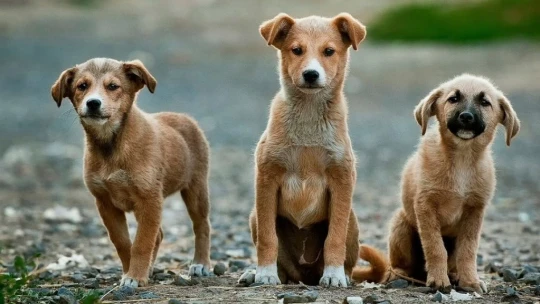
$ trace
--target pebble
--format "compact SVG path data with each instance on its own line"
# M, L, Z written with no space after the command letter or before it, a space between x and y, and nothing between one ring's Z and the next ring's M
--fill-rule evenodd
M283 298L283 302L284 304L291 303L306 303L315 302L318 297L319 293L315 290L310 290L312 291L307 291L300 294L290 293L286 294Z
M518 278L518 272L512 269L506 268L502 271L503 276L503 280L506 282L515 282Z
M525 274L523 278L521 279L524 283L532 285L540 285L540 272L535 272L533 273L529 273Z
M188 302L181 301L176 299L170 299L168 302L168 304L188 304Z
M438 291L431 297L431 301L436 302L444 302L448 300L448 296L447 296L443 294L439 291Z
M362 298L360 297L347 297L344 302L344 304L362 304L364 303Z
M212 251L210 255L211 260L224 260L228 259L228 255L224 253L220 252Z
M64 287L60 287L62 288L59 288L57 294L60 300L59 304L60 303L65 304L77 304L77 300L74 294L68 289Z
M227 268L225 264L221 262L218 262L214 267L213 271L215 275L220 276L224 274L226 272Z
M501 267L501 264L497 262L489 262L484 268L484 272L487 273L498 273Z
M484 262L483 255L481 254L477 254L477 266L482 266Z
M135 288L128 286L123 286L118 290L121 292L129 296L134 295L135 293Z
M30 291L34 294L38 295L41 297L50 296L55 294L55 292L53 289L45 288L30 288L29 291Z
M140 299L155 299L160 297L155 294L155 293L148 291L146 292L141 292L139 295Z
M425 286L420 286L422 287L418 287L412 288L412 291L426 294L430 293L434 293L436 290L433 289L433 288Z
M173 284L177 286L190 286L194 285L191 281L186 279L181 276L177 276L174 281Z
M518 295L506 295L502 297L501 300L502 303L509 303L516 304L521 303L520 299Z
M98 289L100 285L98 280L94 278L89 278L91 279L87 279L83 282L83 286L86 288L91 289Z
M540 296L540 284L536 286L534 290L534 294L538 296Z
M382 301L377 297L379 296L373 295L368 295L368 296L364 298L364 303L366 304L370 304L379 303L377 302Z
M386 288L394 289L405 288L409 285L407 281L403 279L396 279L398 280L394 280L386 284L385 287Z
M229 262L229 266L230 268L235 267L239 270L245 269L245 268L249 266L247 262L240 260L230 260Z
M76 283L80 283L84 281L85 277L80 273L75 273L71 275L70 278L71 281Z

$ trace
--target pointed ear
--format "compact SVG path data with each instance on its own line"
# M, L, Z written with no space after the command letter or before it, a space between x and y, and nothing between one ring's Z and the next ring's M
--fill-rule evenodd
M333 22L338 29L342 37L343 42L347 45L352 46L354 50L357 50L360 42L364 40L366 36L366 29L364 25L347 13L342 13L334 17Z
M516 136L519 131L520 127L520 122L515 111L513 109L509 100L503 95L499 100L499 102L502 112L500 123L505 127L506 131L506 142L507 146L510 146L511 139Z
M278 49L280 49L285 38L295 22L293 18L288 15L284 13L281 13L272 19L264 22L260 25L259 30L262 37L266 40L268 45L272 45Z
M442 91L439 87L429 93L425 98L421 100L419 104L416 107L414 111L414 115L418 124L421 126L422 134L423 136L426 132L428 124L428 121L431 116L435 115L436 109L434 105L438 99L442 96Z
M52 97L57 104L58 107L60 107L62 100L67 97L71 98L73 91L72 93L71 85L76 71L76 67L73 67L62 72L59 77L56 81L51 88L51 93Z
M155 78L151 74L140 60L134 60L132 61L128 61L123 64L125 72L129 79L135 82L138 86L138 90L142 89L146 85L148 89L151 93L154 93L157 82Z

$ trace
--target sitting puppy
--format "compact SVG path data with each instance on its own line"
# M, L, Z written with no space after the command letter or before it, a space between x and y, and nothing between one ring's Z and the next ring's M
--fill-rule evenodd
M520 123L508 99L485 78L464 74L441 85L418 104L414 113L424 135L417 150L406 164L402 179L402 208L398 210L391 222L389 241L389 251L391 271L385 275L367 277L368 272L361 278L379 282L394 279L396 274L426 281L427 286L446 289L450 286L450 278L458 283L460 287L472 289L480 293L487 291L485 284L478 277L476 259L484 212L494 194L496 179L491 147L499 122L506 128L506 144L510 145L511 140L519 131ZM381 267L389 267L379 262L385 258L371 247L362 246L360 252L362 259L376 262L377 273L382 274ZM436 116L438 123L427 129L430 116Z
M358 258L358 226L356 217L352 209L352 193L356 181L355 158L348 133L347 120L347 104L343 91L349 56L349 47L356 49L366 34L364 26L345 12L331 19L313 16L296 20L283 13L261 25L260 32L267 43L278 49L281 89L272 101L268 125L259 142L256 151L255 205L250 218L250 228L257 251L258 264L254 278L255 283L274 284L302 281L307 284L319 284L325 286L347 286L349 277ZM245 273L239 280L249 282L250 273Z
M135 103L138 92L146 85L153 93L157 82L140 61L121 62L112 59L96 58L64 71L52 87L52 96L59 107L63 98L69 98L78 114L85 133L84 172L85 183L94 197L100 215L121 260L124 274L120 284L135 287L146 284L164 234L160 228L163 199L174 193L180 192L193 222L195 237L195 251L194 262L189 271L190 275L199 276L207 275L210 264L209 254L210 234L208 188L208 144L203 133L194 120L184 114L166 113L148 114L139 109ZM124 213L133 211L138 224L137 232L132 246Z

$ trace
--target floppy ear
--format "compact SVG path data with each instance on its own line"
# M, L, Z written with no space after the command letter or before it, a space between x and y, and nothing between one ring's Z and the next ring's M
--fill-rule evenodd
M280 48L288 33L294 24L295 22L293 18L288 15L284 13L277 14L277 16L270 20L263 22L259 28L260 33L265 40L266 40L268 45L272 45L277 48L280 49Z
M366 35L366 29L364 25L347 13L341 13L335 17L333 22L337 27L342 37L343 42L348 45L352 46L354 50L357 50L359 43L365 39Z
M53 85L51 89L51 93L52 97L57 104L59 108L63 99L64 98L72 96L71 84L77 67L73 67L62 72L59 77Z
M421 100L419 104L415 107L414 113L417 123L421 126L422 134L423 136L426 132L429 118L435 114L434 107L436 101L442 96L442 92L440 88L437 88L429 93L425 98Z
M142 89L146 85L148 89L151 93L154 93L157 82L155 78L151 74L140 60L134 60L132 61L128 61L123 64L125 71L129 79L137 83L138 85L138 90Z
M511 139L516 136L519 131L520 127L520 122L515 111L513 109L509 100L503 95L499 100L499 103L503 113L500 123L505 127L506 131L506 145L510 146Z

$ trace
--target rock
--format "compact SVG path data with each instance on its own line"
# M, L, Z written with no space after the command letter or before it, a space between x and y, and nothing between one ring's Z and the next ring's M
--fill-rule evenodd
M60 287L62 288L59 288L57 294L60 299L59 303L66 304L77 304L77 300L74 294L68 289L64 287Z
M524 283L532 285L539 285L540 283L540 272L535 272L533 273L528 273L525 275L524 275L522 279L521 279Z
M538 286L537 284L534 290L534 295L540 296L540 283Z
M483 257L483 255L481 254L477 254L477 266L482 266L484 262Z
M46 221L52 223L61 223L65 222L70 223L77 224L82 222L82 217L79 209L75 207L69 208L57 204L54 208L49 208L44 211L43 216Z
M444 302L448 300L448 296L445 295L438 291L432 296L431 296L430 300L434 302Z
M433 288L425 286L421 286L423 287L418 287L412 288L412 291L426 294L431 293L437 292Z
M226 272L227 268L225 264L221 262L218 262L214 267L213 271L215 275L220 276L224 274Z
M135 288L128 286L124 286L120 287L119 291L129 296L134 295L135 293Z
M503 280L506 282L515 282L518 278L518 272L512 269L507 268L502 271L503 275Z
M99 287L99 281L95 278L89 278L91 279L87 279L83 282L83 286L86 288L91 289L98 289Z
M286 296L291 296L296 294L293 292L283 292L285 293L280 293L276 295L277 299L282 299Z
M164 281L171 278L172 276L171 274L167 273L157 273L153 275L153 279L157 281Z
M506 295L502 297L501 300L502 303L509 303L516 304L521 303L521 301L518 295Z
M240 260L233 260L229 261L229 268L235 267L239 270L245 269L245 268L249 266L247 262Z
M113 291L112 294L112 300L119 301L127 300L128 295L125 294L119 291Z
M364 303L362 298L360 297L347 297L344 301L343 303L346 304L362 304Z
M364 303L367 304L371 304L378 303L380 301L378 297L375 295L369 295L363 299Z
M469 301L473 299L473 296L467 293L460 293L452 289L449 296L452 301Z
M29 288L29 291L32 293L37 295L41 297L50 296L54 295L55 294L55 290L47 288Z
M501 267L501 264L497 262L489 262L484 268L484 272L487 273L498 273Z
M155 299L160 297L158 296L152 292L148 291L146 292L141 292L139 295L140 299Z
M408 287L408 281L407 281L403 279L398 279L390 282L385 285L385 288L393 289L397 289L404 288Z
M179 275L175 278L175 279L173 283L174 285L179 286L190 286L194 285L192 281L188 280L183 277Z
M317 290L310 290L312 291L307 291L300 294L296 294L292 293L290 294L286 294L283 298L283 302L284 304L291 303L306 303L315 302L319 294Z
M181 301L176 299L170 299L168 302L168 304L188 304L188 302Z
M224 260L228 259L228 255L224 253L220 252L212 251L210 255L211 260Z
M229 268L229 272L232 273L234 273L238 271L239 270L237 266L230 266Z
M248 269L241 275L238 282L238 286L245 286L243 287L249 286L254 283L255 279L256 270L254 269Z
M75 283L80 283L84 281L85 277L80 273L75 273L70 276L70 280Z

